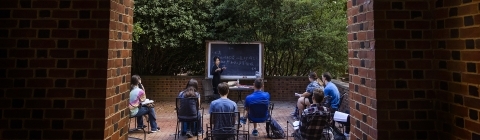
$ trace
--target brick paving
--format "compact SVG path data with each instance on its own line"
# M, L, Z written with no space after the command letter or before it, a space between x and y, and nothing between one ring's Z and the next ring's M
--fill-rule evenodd
M175 106L175 102L163 102L157 102L155 109L157 116L157 123L161 129L160 131L155 133L147 134L147 139L170 140L174 140L175 136L176 118L176 114L174 110ZM292 122L293 118L289 116L293 110L295 103L294 101L271 101L274 103L273 118L282 126L285 131L287 130L287 121ZM259 136L254 136L250 134L250 140L267 140L265 128L265 123L258 125ZM201 106L205 108L204 112L203 117L204 124L202 125L206 131L205 124L209 122L209 113L208 115L209 104L204 102ZM139 138L143 139L143 131L135 131L129 133L129 137ZM292 129L291 124L288 128L289 133L293 132L293 127ZM131 128L134 128L134 119L131 119ZM189 139L186 137L182 137L181 135L180 139L182 140ZM239 107L241 114L243 114L243 108ZM250 129L253 129L253 124L250 124ZM191 140L196 139L196 137L192 137ZM247 129L247 126L243 126L243 128ZM288 139L293 139L293 137L289 137ZM198 138L201 139L201 136Z

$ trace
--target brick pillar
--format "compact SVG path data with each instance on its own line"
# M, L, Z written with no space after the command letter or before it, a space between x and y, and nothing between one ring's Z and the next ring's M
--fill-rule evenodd
M410 1L396 0L388 1L376 1L375 16L375 39L377 86L378 124L378 139L436 139L435 123L436 117L434 108L435 98L434 83L432 78L436 76L432 65L434 54L431 46L432 36L431 23L432 13L431 8L432 4L431 0Z
M479 120L480 102L479 90L480 78L479 70L480 66L478 62L480 61L480 2L467 0L461 1L437 0L434 4L434 8L435 14L433 20L433 47L435 50L435 58L434 67L437 71L435 79L437 101L437 112L438 122L437 127L441 138L448 139L469 139L473 140L480 139L480 124Z
M479 41L480 35L479 18L480 5L478 1L420 0L352 0L347 3L348 11L348 32L350 83L352 119L351 120L353 128L352 139L480 139L479 106L480 101L478 88L480 83L479 66L478 61L480 60ZM369 16L372 11L375 15Z
M373 8L374 4L373 0L350 0L347 2L348 28L348 57L350 82L349 83L349 101L351 117L351 132L350 139L377 139L377 108L376 85L375 60L376 56L374 34L374 13Z
M125 125L127 116L122 114L126 107L126 98L121 97L129 91L126 85L129 74L129 63L131 47L123 47L124 41L129 46L132 20L132 0L121 0L117 2L105 0L9 0L1 2L0 7L0 61L1 65L0 72L0 108L0 139L107 139L120 137L125 138L126 129L122 129ZM112 3L124 3L128 6L128 11L123 8L111 7ZM116 34L109 34L111 30L116 32L121 31L125 36L118 39ZM119 14L125 15L122 20L118 20ZM120 22L126 25L120 26L112 23ZM121 50L119 54L111 48ZM117 68L121 69L117 75Z
M133 21L133 0L112 0L110 3L110 11L108 47L107 81L106 88L107 88L106 105L105 138L114 140L119 139L127 139L129 116L128 103L130 87L131 69L131 58Z

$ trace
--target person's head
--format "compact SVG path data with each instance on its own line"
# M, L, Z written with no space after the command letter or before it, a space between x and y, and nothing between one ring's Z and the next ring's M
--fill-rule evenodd
M189 97L196 97L195 91L194 87L191 86L187 88L184 92L184 97L188 98Z
M312 72L308 75L310 82L312 82L316 80L318 79L316 78L318 78L316 73L314 72Z
M131 84L132 88L134 86L136 86L140 83L141 79L139 75L133 75L131 78Z
M193 87L196 92L198 89L198 84L197 80L193 79L190 79L187 83L186 87L184 88L187 89L189 87Z
M322 74L322 78L325 82L325 80L328 82L330 82L332 77L330 73L329 72L325 72Z
M313 100L317 103L321 103L323 101L324 97L324 93L322 88L315 88L313 92Z
M229 85L227 83L223 82L221 83L219 83L217 87L218 93L222 96L227 95L229 92Z
M220 63L220 57L219 56L215 56L213 59L214 63L217 65L221 64Z
M255 89L259 89L263 88L264 85L263 80L262 78L259 78L255 79L254 83L254 87Z

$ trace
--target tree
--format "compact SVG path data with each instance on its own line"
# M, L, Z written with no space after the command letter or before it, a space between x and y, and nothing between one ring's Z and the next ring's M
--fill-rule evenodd
M267 1L251 0L226 0L215 9L217 14L213 15L216 29L216 39L232 42L238 42L261 41L265 42L266 56L265 54L266 75L273 76L305 75L312 71L329 71L336 76L344 73L347 67L346 15L345 8L346 0L332 0L328 1L322 0L271 0Z
M263 41L265 46L265 76L299 76L306 75L311 71L321 72L328 71L335 75L342 75L347 69L346 10L346 0L174 0L137 0L135 4L135 22L133 56L133 71L140 74L176 75L188 72L194 75L204 74L205 64L205 45L204 40L221 40L233 42Z
M134 30L133 59L132 67L133 71L140 74L154 74L175 75L180 73L184 73L188 71L194 73L203 73L202 69L205 63L203 58L205 50L203 46L204 40L212 35L207 29L209 25L209 20L211 16L210 11L212 4L210 0L135 0L134 17L135 26Z

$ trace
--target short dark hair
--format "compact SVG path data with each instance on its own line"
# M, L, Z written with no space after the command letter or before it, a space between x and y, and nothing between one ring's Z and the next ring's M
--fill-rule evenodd
M186 89L189 87L193 87L196 92L198 89L198 84L197 80L193 79L190 79L188 83L187 81L187 84L185 88Z
M223 82L221 83L219 83L217 87L218 92L220 95L224 95L228 94L229 90L229 87L227 83Z
M314 98L315 102L320 103L323 101L324 97L324 93L322 88L315 88L313 92L313 100Z
M132 86L136 86L140 83L139 82L141 79L139 75L132 75L131 79L130 83L131 81L131 86L134 87Z
M215 63L216 59L218 59L220 60L220 57L218 56L214 56L213 60Z
M262 78L258 78L256 79L255 79L254 83L254 87L258 89L262 88L263 84L263 79Z
M318 78L316 73L315 72L311 72L309 75L309 78L311 78L315 80Z
M332 76L331 75L329 72L324 72L323 74L323 78L324 76L327 81L331 81Z

